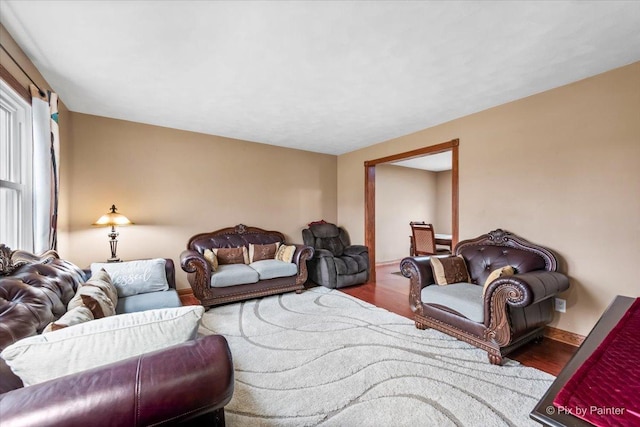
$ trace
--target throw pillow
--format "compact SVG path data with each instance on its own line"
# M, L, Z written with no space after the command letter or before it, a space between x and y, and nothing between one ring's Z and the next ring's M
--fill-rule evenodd
M275 257L276 260L280 260L286 262L292 262L294 254L296 250L296 246L294 245L281 245L278 250Z
M99 288L104 291L106 295L110 298L115 306L117 305L118 295L117 289L113 284L109 275L103 268L95 274L93 274L86 282L80 286L94 286Z
M430 261L435 281L437 285L445 285L462 282L469 282L469 276L465 261L462 256L452 256L450 257L431 257Z
M249 259L250 263L257 261L269 259L275 259L276 254L280 245L279 241L275 243L262 245L258 244L249 244Z
M43 333L47 333L68 327L74 325L94 320L94 317L92 311L84 305L80 305L68 311L56 321L51 323L44 328Z
M504 266L506 267L499 268L492 271L487 278L483 286L483 291L482 295L484 296L489 285L495 280L500 277L505 276L514 275L516 270L511 266Z
M75 295L69 303L67 307L68 311L80 306L85 306L91 311L95 319L98 319L114 315L116 306L103 290L95 286L82 285L78 290Z
M217 271L218 267L218 259L215 253L210 249L206 249L203 254L203 256L208 262L213 272Z
M218 260L219 265L238 264L249 264L249 258L247 248L244 246L240 247L232 248L216 248L212 249Z
M161 258L131 261L125 262L103 263L91 263L91 269L92 275L103 268L109 275L118 292L118 297L124 297L144 293L168 290L169 286L167 281L165 269L165 260Z
M21 378L25 386L31 385L66 375L108 364L131 357L182 343L195 338L204 309L201 305L175 308L150 310L104 318L20 340L6 348L0 355L16 375Z

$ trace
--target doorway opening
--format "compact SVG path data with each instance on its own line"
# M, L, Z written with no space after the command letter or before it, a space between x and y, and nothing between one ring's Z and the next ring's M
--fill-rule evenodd
M458 196L458 184L459 180L458 169L458 157L459 139L453 139L453 140L430 146L373 160L365 161L364 165L365 169L365 244L369 249L370 263L374 267L376 259L376 223L375 200L376 166L419 157L451 151L451 220L452 248L457 244L459 231L458 226ZM375 282L376 278L375 267L370 270L370 280Z

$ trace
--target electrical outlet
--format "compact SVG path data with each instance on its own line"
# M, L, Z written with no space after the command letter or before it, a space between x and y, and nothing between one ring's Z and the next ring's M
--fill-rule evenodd
M555 311L563 313L567 312L566 311L566 299L556 298L554 299L555 303Z

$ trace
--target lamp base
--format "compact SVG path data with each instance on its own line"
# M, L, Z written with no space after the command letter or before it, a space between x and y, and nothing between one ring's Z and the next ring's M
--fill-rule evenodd
M123 261L119 258L110 258L106 261L109 263L117 262L121 262Z

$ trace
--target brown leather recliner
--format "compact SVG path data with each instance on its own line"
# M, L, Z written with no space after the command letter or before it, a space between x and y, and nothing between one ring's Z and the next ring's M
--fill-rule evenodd
M401 261L401 273L410 279L410 304L415 317L416 327L420 329L432 328L467 342L488 352L490 363L501 364L504 356L529 341L542 338L545 326L553 319L553 297L569 288L568 276L556 271L558 267L556 256L549 250L508 232L498 229L477 238L460 242L454 249L454 255L464 258L471 281L471 285L457 287L453 285L439 286L435 284L430 257L408 257ZM482 288L493 270L512 265L516 274L499 277L489 283L483 296Z
M218 335L208 335L192 341L26 387L0 357L0 423L1 427L18 426L95 426L108 425L137 426L164 424L224 425L224 407L231 399L234 387L234 373L231 355L226 339ZM11 260L8 248L0 244L0 351L19 339L39 333L48 323L57 319L63 314L76 289L86 278L84 272L70 262L60 259L55 251L50 251L40 256L23 253L20 262L24 265L6 269ZM168 260L166 267L169 286L175 288L174 264Z

